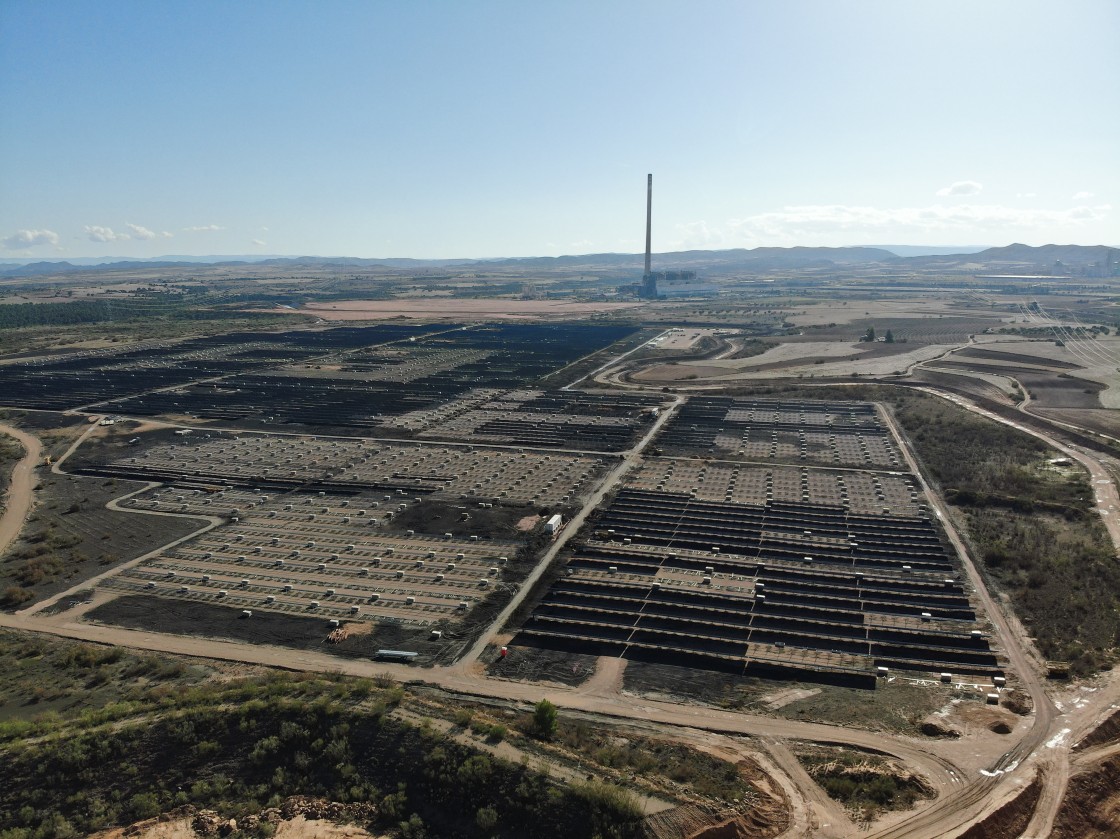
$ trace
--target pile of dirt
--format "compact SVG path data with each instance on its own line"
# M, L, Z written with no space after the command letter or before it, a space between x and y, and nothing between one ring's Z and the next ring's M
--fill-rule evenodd
M1018 722L1017 718L1005 708L996 707L972 703L962 703L956 707L955 714L956 719L964 725L965 730L971 733L984 729L997 733L1008 733L1003 731L1004 726L1010 731L1014 729Z
M920 724L919 729L924 736L942 738L958 738L962 735L958 729L948 724L943 716L937 714L933 714L925 718Z
M1037 774L1030 784L1012 800L960 835L959 839L1013 839L1022 835L1030 822L1042 790L1041 780Z
M1023 691L1018 689L1014 689L1006 694L1001 703L1007 709L1020 716L1025 716L1031 712L1033 705L1030 695Z

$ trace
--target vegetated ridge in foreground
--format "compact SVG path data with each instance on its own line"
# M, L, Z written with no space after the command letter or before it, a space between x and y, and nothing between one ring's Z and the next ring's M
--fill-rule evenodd
M118 649L40 640L4 633L5 683L0 691L0 836L4 839L63 839L148 818L185 804L215 809L225 818L238 818L278 805L294 793L374 806L376 815L368 827L410 837L468 837L484 835L571 837L642 837L642 814L631 793L601 781L558 785L546 775L460 743L434 727L413 725L391 716L394 708L409 699L402 688L388 681L277 673L257 677L201 681L182 667L167 669L161 657L137 657ZM31 704L69 708L64 714L49 710L32 720L20 719L15 701L29 687L18 678L21 672L52 688L31 694ZM105 703L78 713L83 695ZM267 836L274 826L262 821L256 835Z

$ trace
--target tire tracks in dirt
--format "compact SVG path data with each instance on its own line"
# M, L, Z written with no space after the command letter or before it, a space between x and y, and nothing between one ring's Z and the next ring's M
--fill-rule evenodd
M25 453L23 458L16 463L12 470L4 511L0 519L0 556L6 554L14 541L18 538L34 504L35 471L40 462L42 447L41 441L29 433L8 424L0 423L0 432L14 438L23 446Z

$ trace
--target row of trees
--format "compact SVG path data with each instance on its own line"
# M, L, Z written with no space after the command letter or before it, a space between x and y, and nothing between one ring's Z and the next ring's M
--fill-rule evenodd
M876 332L874 327L869 327L862 339L869 342L875 342L877 339ZM888 329L885 334L884 339L884 343L894 343L895 341L892 330Z
M98 323L121 323L141 321L156 318L173 318L191 320L209 320L229 317L231 313L224 305L245 305L242 301L212 301L223 305L216 308L200 305L199 301L192 301L183 295L163 294L156 296L109 300L83 300L55 303L25 303L0 305L0 330L45 326L65 326ZM238 318L271 317L270 313L236 312Z

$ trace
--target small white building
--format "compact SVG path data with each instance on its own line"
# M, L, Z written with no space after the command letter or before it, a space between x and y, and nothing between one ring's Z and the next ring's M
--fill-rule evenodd
M563 525L563 517L559 514L553 514L545 523L544 528L546 533L553 534L557 533Z

